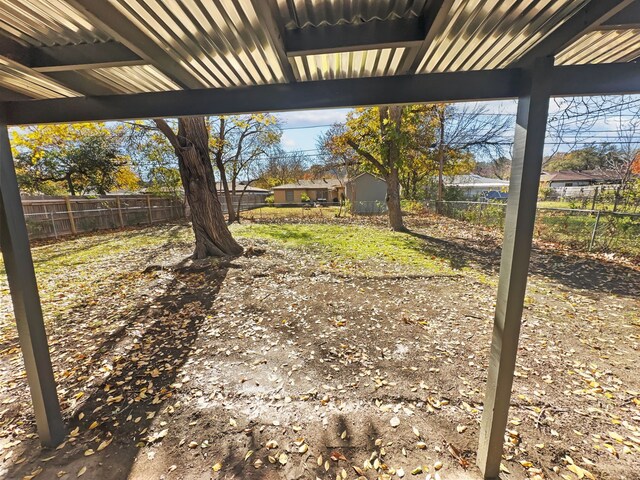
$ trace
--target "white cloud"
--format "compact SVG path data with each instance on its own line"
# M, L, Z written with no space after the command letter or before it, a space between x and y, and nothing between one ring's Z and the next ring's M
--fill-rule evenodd
M293 149L297 147L297 142L292 138L288 136L285 131L282 137L281 141L282 145L285 149Z
M349 110L350 109L329 109L327 110L310 110L287 112L278 113L277 116L282 120L286 127L312 126L315 125L326 125L344 121Z

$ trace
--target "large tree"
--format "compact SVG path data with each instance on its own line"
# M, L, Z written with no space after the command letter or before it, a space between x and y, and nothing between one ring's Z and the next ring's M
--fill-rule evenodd
M577 171L590 170L605 168L607 164L607 159L611 154L615 152L615 147L611 145L590 145L584 148L580 148L567 152L557 152L545 159L543 166L544 170L548 172L555 172L563 170L573 170Z
M397 231L405 230L400 203L400 191L399 174L411 136L411 126L415 117L408 107L400 106L379 106L381 107L357 108L349 113L343 129L337 134L327 139L327 148L337 157L347 158L351 156L349 149L359 158L363 166L385 180L387 185L386 202L390 228Z
M56 194L67 193L73 195L90 193L105 194L116 188L136 189L138 179L130 167L130 160L121 149L121 131L118 127L101 124L80 123L70 124L32 126L14 132L12 142L18 178L22 190L33 193Z
M232 199L236 194L236 188L242 175L248 179L257 162L272 153L279 145L282 133L278 120L275 116L267 114L253 114L247 115L210 117L209 126L211 134L210 141L210 147L224 192L229 224L239 219L239 209L234 208Z
M294 182L304 176L307 170L307 163L305 154L303 152L291 151L286 151L278 149L259 164L256 173L257 178L255 185L261 188L269 189L275 186Z
M489 112L485 106L477 104L452 105L448 104L438 104L433 106L434 110L434 126L435 130L434 141L432 146L438 170L438 192L437 197L439 201L443 200L444 192L444 176L471 172L474 167L474 157L478 156L495 161L500 158L504 158L505 148L509 143L509 139L504 136L511 128L512 122L511 118L494 112ZM429 150L423 141L417 148L424 154L429 155ZM427 139L427 135L423 134L420 138Z
M179 171L186 197L190 207L192 224L195 236L195 244L194 258L201 259L210 256L222 256L237 255L242 253L243 249L232 236L227 226L217 194L214 174L210 156L209 131L204 117L187 117L179 119L176 133L164 119L154 119L156 126L167 138L173 147L178 160Z

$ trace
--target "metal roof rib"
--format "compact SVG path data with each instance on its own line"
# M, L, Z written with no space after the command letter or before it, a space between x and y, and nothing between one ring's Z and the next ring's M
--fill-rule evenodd
M96 27L76 9L63 0L3 0L0 4L0 29L7 25L14 27L9 32L16 38L35 46L44 45L48 46L100 42L111 40L109 36Z

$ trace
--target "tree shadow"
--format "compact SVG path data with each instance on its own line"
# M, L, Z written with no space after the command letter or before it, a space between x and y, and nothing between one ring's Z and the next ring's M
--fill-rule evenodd
M590 257L557 254L534 246L528 273L545 277L570 288L605 294L614 294L635 298L640 287L640 271L624 265ZM453 269L458 269L472 265L490 274L498 274L500 265L501 246L494 242L488 242L481 246L470 245L467 241L459 243L454 241L437 238L414 231L407 231L408 234L423 241L423 252L447 260Z
M438 238L417 232L408 230L406 233L423 241L422 252L448 261L452 269L461 269L472 264L478 266L483 270L495 273L498 269L500 260L500 247L488 248L483 248L467 245L462 245L452 241Z
M95 384L90 394L81 397L76 407L64 412L69 437L57 450L40 448L36 438L30 439L25 447L26 461L10 466L6 478L20 478L31 473L38 463L44 470L39 474L44 478L56 478L57 471L68 470L73 477L83 464L90 462L94 469L91 473L87 472L88 478L115 479L127 478L141 446L162 440L163 426L155 426L153 419L161 410L166 409L179 387L178 373L190 356L203 322L210 310L228 271L229 264L223 262L216 266L207 261L188 266L178 265L171 270L172 277L163 293L148 301L143 306L127 316L126 325L117 329L105 338L90 358L93 371L87 373L87 377L99 377L106 367L110 372ZM114 356L111 365L100 364L100 358L118 348L125 337L131 337L126 349ZM149 317L148 327L143 331L129 336L128 329L140 315ZM87 456L89 449L95 453Z
M113 237L104 237L108 233L117 234L117 240L124 240L133 239L137 237L145 237L149 235L148 228L143 228L120 230L112 230L91 232L85 235L73 237L64 237L48 243L40 243L34 242L31 248L56 245L56 253L51 252L44 258L34 258L33 262L35 266L53 261L59 258L63 258L68 257L70 253L77 254L88 251L92 249L103 245L113 240ZM169 231L175 231L174 227ZM173 237L178 236L174 232Z

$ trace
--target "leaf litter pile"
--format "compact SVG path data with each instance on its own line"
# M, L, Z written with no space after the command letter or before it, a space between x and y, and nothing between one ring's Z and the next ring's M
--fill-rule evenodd
M56 450L39 447L6 283L0 284L1 333L0 375L0 478L175 479L480 479L475 458L486 376L499 258L499 238L491 232L450 220L429 217L412 220L413 234L393 234L374 224L242 225L233 229L247 249L244 256L230 260L194 263L186 260L192 245L188 226L165 226L85 237L33 248L61 404L70 435ZM637 363L640 343L640 271L632 265L563 252L541 244L533 255L501 475L502 479L638 479L640 470L640 380ZM365 255L370 241L380 249Z

